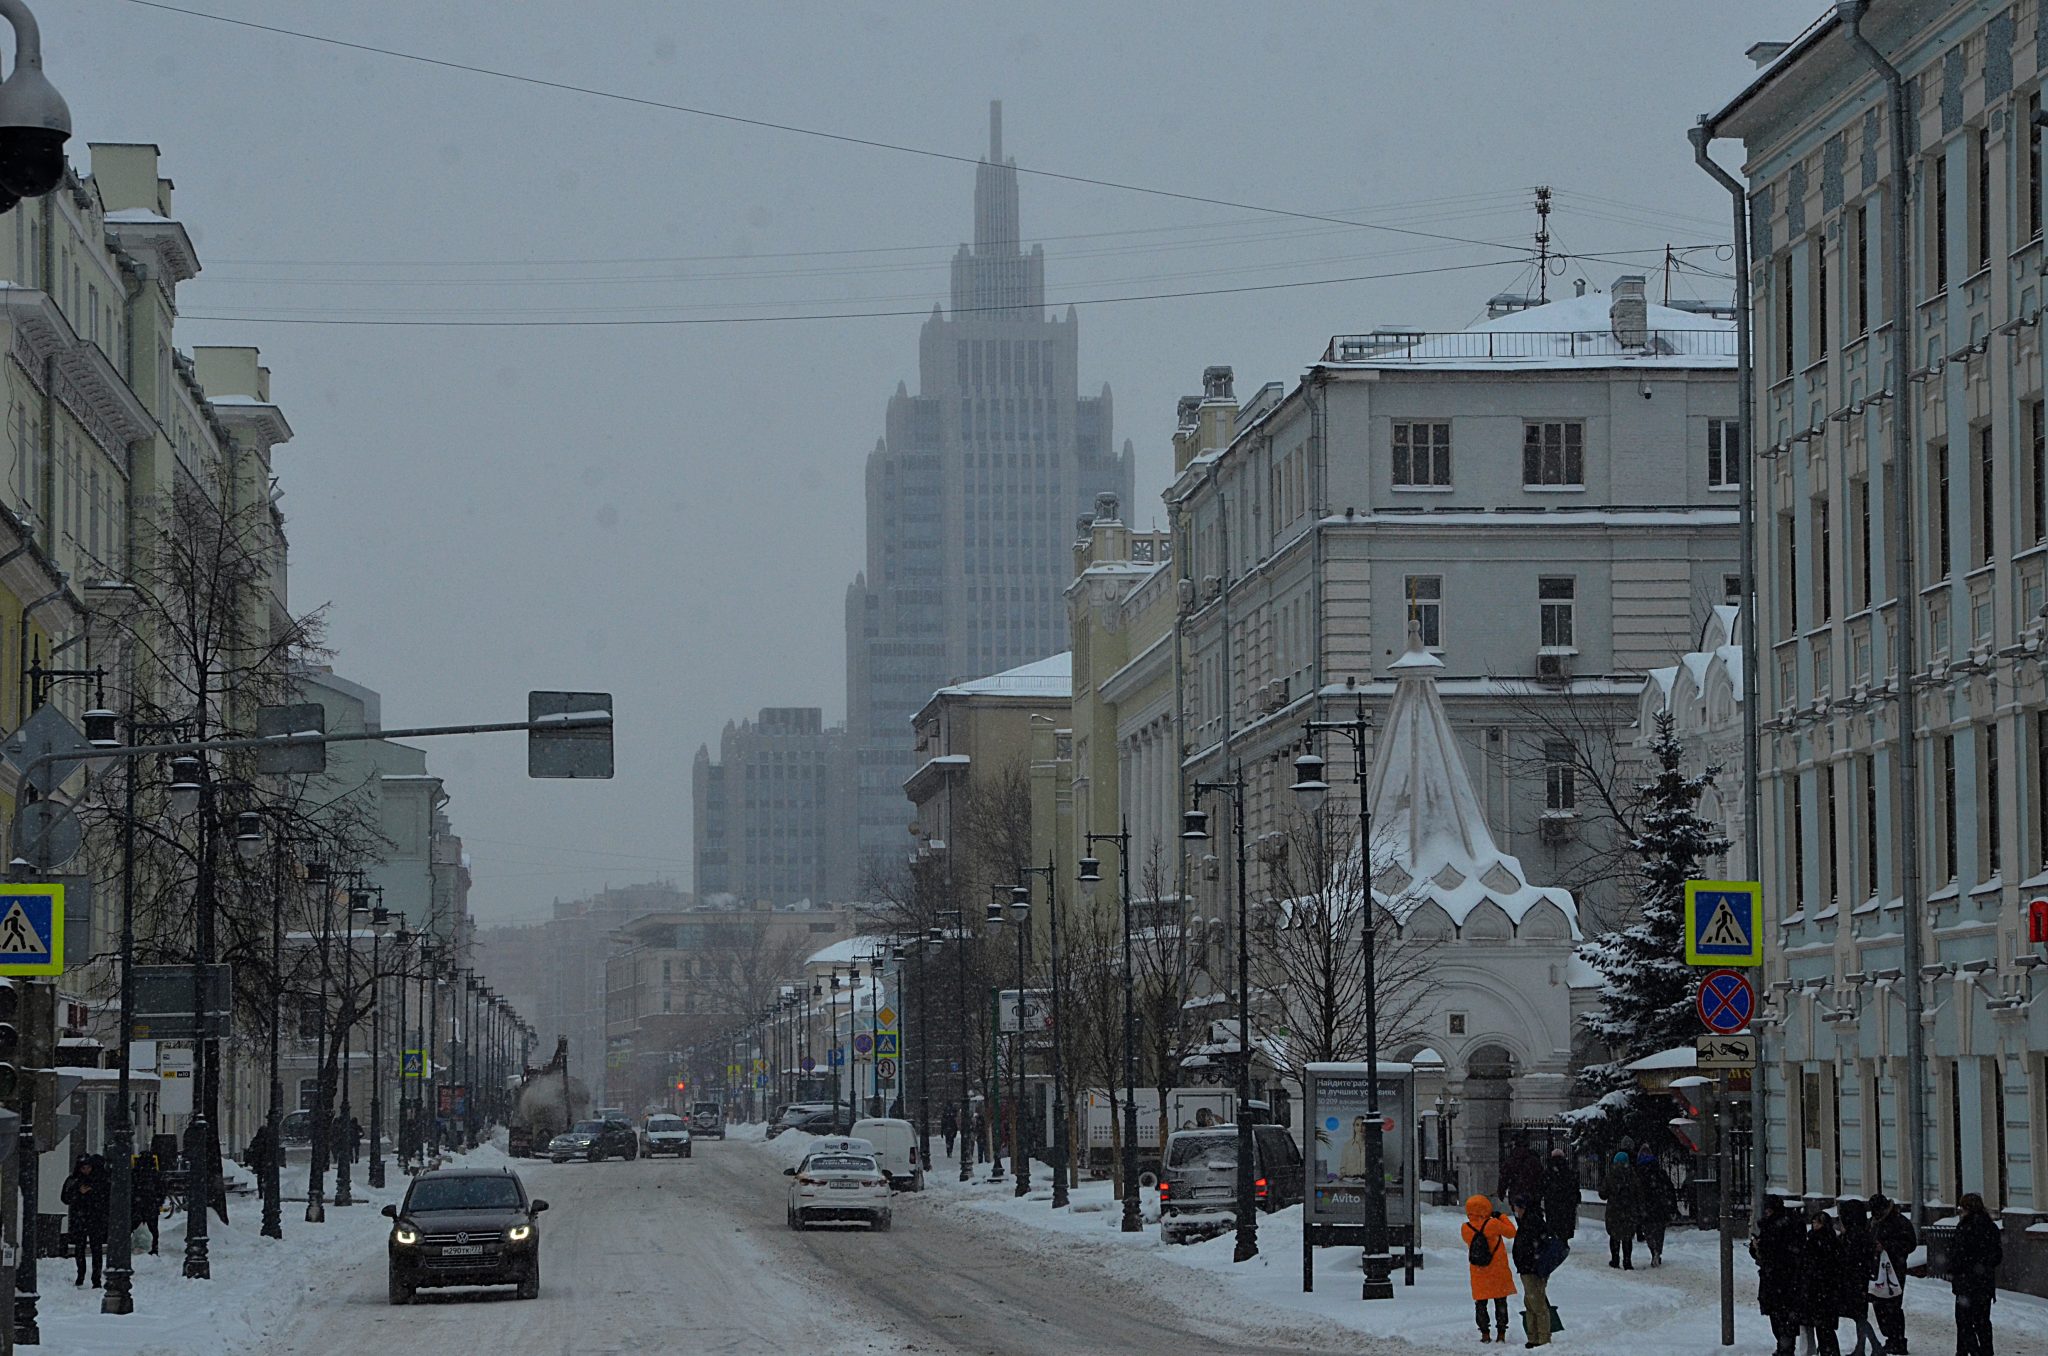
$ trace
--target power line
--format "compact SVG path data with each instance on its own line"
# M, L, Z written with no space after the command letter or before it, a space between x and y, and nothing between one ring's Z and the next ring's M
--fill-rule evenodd
M750 127L970 166L986 163L974 157L740 115L438 58L192 9L155 0L127 0L136 6L434 67ZM1051 180L1194 203L1509 251L1519 256L1530 252L1526 246L1355 220L1051 170L1012 166L1015 173Z
M931 314L932 307L918 309L752 316L491 320L386 319L268 316L253 314L182 314L183 319L264 324L460 328L548 328L652 326L699 326L729 324L762 324L924 316ZM1046 309L1118 304L1288 290L1503 267L1519 261L1495 260L1480 262L1330 278L1096 298L1078 298L1047 303ZM1012 306L954 307L947 313L954 316L987 312L1007 313L1026 308Z

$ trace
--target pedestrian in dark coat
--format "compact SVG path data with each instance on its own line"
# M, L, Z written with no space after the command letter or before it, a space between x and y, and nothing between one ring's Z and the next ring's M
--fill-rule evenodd
M1668 1174L1653 1152L1647 1149L1639 1152L1636 1165L1640 1202L1640 1235L1649 1249L1651 1267L1661 1266L1667 1228L1676 1208L1676 1192Z
M2002 1261L2002 1243L1998 1226L1990 1216L1981 1195L1969 1192L1960 1199L1960 1215L1949 1251L1948 1267L1953 1289L1957 1332L1957 1356L1993 1356L1991 1310L1995 1297L1997 1271Z
M109 1225L109 1182L104 1160L98 1154L85 1154L78 1159L61 1189L61 1202L69 1208L71 1235L77 1261L76 1286L86 1285L88 1252L90 1256L92 1286L99 1289L103 1282L104 1255Z
M1881 1194L1875 1194L1869 1200L1874 1235L1882 1257L1889 1260L1900 1294L1889 1297L1873 1297L1872 1305L1888 1356L1907 1356L1908 1348L1903 1307L1903 1290L1907 1280L1907 1262L1918 1245L1917 1234L1912 1223L1896 1204Z
M987 1117L983 1106L978 1102L973 1109L971 1119L971 1134L974 1141L975 1161L980 1162L989 1162L989 1146L987 1134Z
M1553 1149L1545 1169L1541 1194L1546 1223L1553 1232L1568 1241L1574 1236L1581 1191L1576 1172L1565 1149Z
M953 1154L955 1140L959 1130L959 1118L957 1108L950 1104L945 1107L941 1122L941 1132L947 1157Z
M1750 1250L1758 1270L1758 1306L1769 1320L1776 1343L1776 1356L1794 1356L1805 1297L1801 1278L1806 1240L1799 1220L1785 1209L1783 1199L1775 1195L1766 1197Z
M1496 1194L1505 1205L1523 1196L1540 1194L1543 1182L1543 1168L1541 1159L1530 1146L1526 1132L1517 1132L1511 1148L1502 1165Z
M1871 1321L1869 1286L1877 1271L1877 1244L1869 1223L1867 1206L1864 1201L1852 1198L1839 1204L1843 1259L1840 1298L1840 1315L1852 1322L1856 1333L1856 1345L1851 1356L1873 1356L1882 1350L1883 1340Z
M1626 1151L1616 1151L1600 1191L1607 1208L1605 1223L1610 1246L1610 1267L1633 1270L1633 1246L1640 1219L1640 1184Z
M1810 1219L1804 1241L1805 1252L1802 1272L1804 1301L1801 1327L1806 1331L1810 1350L1821 1356L1840 1356L1837 1328L1845 1262L1842 1241L1826 1211L1815 1210Z
M1510 1259L1520 1281L1525 1303L1525 1323L1528 1333L1527 1348L1550 1344L1552 1333L1544 1254L1553 1237L1540 1196L1524 1194L1513 1203L1516 1228Z
M360 1121L351 1116L347 1124L347 1140L350 1163L360 1162L360 1153L364 1132Z
M146 1225L150 1235L150 1255L158 1255L160 1248L160 1225L162 1208L166 1193L159 1156L153 1151L146 1150L134 1155L130 1182L131 1230L138 1225Z

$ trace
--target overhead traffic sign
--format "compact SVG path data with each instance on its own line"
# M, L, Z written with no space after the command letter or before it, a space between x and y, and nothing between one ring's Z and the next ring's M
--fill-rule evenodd
M875 1036L875 1053L879 1059L896 1059L900 1054L900 1038L898 1033L893 1031L882 1031Z
M1737 1070L1751 1068L1756 1062L1756 1040L1752 1034L1703 1036L1696 1038L1696 1067L1701 1070Z
M1722 1035L1738 1034L1747 1028L1754 1010L1754 990L1747 978L1735 970L1724 969L1711 972L1701 981L1696 1003L1698 1014L1709 1031Z
M49 884L14 884L0 887L0 975L20 977L61 975L64 970L64 886Z
M1757 882L1695 880L1686 882L1684 906L1686 963L1696 965L1753 967L1763 964L1761 885Z

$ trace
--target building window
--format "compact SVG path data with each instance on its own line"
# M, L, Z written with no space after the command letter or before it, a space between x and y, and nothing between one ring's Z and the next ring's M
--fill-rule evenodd
M1931 187L1927 200L1929 216L1928 245L1932 267L1930 272L1932 293L1938 294L1946 290L1948 283L1948 241L1947 212L1949 175L1946 154L1938 151L1933 158L1930 175Z
M1545 651L1573 651L1575 644L1574 610L1575 604L1575 579L1571 577L1540 577L1539 581L1540 643Z
M1850 483L1853 517L1850 525L1851 537L1849 545L1852 568L1849 578L1854 589L1848 603L1851 611L1859 611L1871 605L1871 551L1870 538L1871 526L1869 481L1865 478L1855 478Z
M1449 487L1451 483L1451 425L1447 422L1395 422L1392 427L1392 483L1398 487Z
M1956 777L1957 752L1955 735L1938 736L1941 813L1942 817L1941 864L1944 878L1951 881L1958 879L1959 869L1957 836Z
M1576 420L1526 423L1523 454L1525 487L1582 487L1584 482L1583 469L1583 423Z
M318 1077L303 1077L298 1082L298 1110L311 1111L317 1108L319 1095L320 1081Z
M1815 586L1816 618L1817 624L1832 620L1832 531L1830 502L1824 497L1813 500L1814 534L1816 554Z
M2028 240L2038 239L2042 234L2042 174L2041 133L2035 124L2042 111L2042 96L2038 90L2028 95L2026 118L2022 124L2023 134L2027 139L2026 178L2023 188Z
M1792 830L1787 846L1790 853L1793 883L1794 910L1803 910L1806 902L1806 882L1804 849L1805 843L1802 788L1798 774L1794 774L1786 783L1790 804L1790 814Z
M1838 869L1837 806L1837 766L1830 763L1822 773L1823 807L1822 875L1823 899L1830 904L1839 904L1840 898Z
M1871 897L1877 896L1880 889L1878 839L1880 827L1878 815L1878 792L1875 761L1870 755L1860 759L1864 812L1863 855L1864 875L1868 893Z
M1438 576L1408 576L1404 579L1408 622L1419 634L1421 644L1431 650L1441 649L1442 645L1441 619L1442 603L1442 578Z
M1741 462L1740 423L1731 419L1709 419L1707 423L1707 473L1709 489L1727 489L1739 487L1742 475Z
M1567 740L1553 740L1545 741L1545 764L1546 814L1565 815L1574 813L1576 808L1576 770L1573 747Z
M1995 545L1997 468L1993 456L1992 428L1988 424L1976 430L1978 473L1976 529L1974 547L1974 564L1980 566L1990 563Z
M2036 811L2035 826L2034 860L2037 866L2048 859L2048 712L2037 712L2030 717L2033 729L2032 756L2032 783L2033 801Z
M1796 604L1796 541L1794 515L1789 512L1781 512L1778 516L1778 572L1777 576L1778 586L1776 602L1780 639L1790 639L1795 635L1797 627Z
M2030 445L2027 501L2028 539L2034 542L2048 541L2048 406L2038 399L2027 404L2027 427Z
M1739 573L1732 573L1723 575L1723 586L1724 598L1726 602L1739 605L1743 600L1742 578Z
M1980 736L1982 777L1981 800L1983 811L1981 822L1985 844L1983 859L1985 879L1998 877L2002 871L2001 831L2002 827L1997 725L1982 726Z
M1788 252L1778 260L1779 284L1778 288L1779 308L1777 319L1777 343L1781 378L1789 378L1795 370L1793 341L1794 299L1795 288L1791 258Z
M1854 293L1853 312L1856 335L1866 334L1869 328L1868 223L1868 206L1860 203L1853 216L1852 267L1851 277Z
M1829 281L1826 245L1822 237L1816 235L1810 241L1810 256L1812 260L1813 294L1813 318L1810 327L1809 361L1822 361L1827 355L1830 334L1829 319Z
M1952 572L1952 538L1950 518L1950 478L1947 443L1938 443L1929 448L1930 472L1933 482L1932 504L1935 566L1935 578L1948 578Z
M1988 127L1979 127L1975 134L1972 172L1973 182L1974 248L1973 271L1987 267L1990 261L1991 221L1991 164Z

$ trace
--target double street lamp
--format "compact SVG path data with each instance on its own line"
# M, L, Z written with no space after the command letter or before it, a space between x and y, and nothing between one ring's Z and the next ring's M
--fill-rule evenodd
M385 1186L385 1166L381 1148L383 1133L381 1066L382 1030L382 1001L385 978L381 968L381 939L390 922L390 915L385 906L381 887L371 886L363 894L361 902L351 901L351 912L363 912L367 917L373 940L371 1012L371 1118L369 1130L370 1154L368 1169L368 1185L374 1189ZM377 902L369 903L373 893Z
M1237 1076L1237 1211L1234 1262L1245 1262L1258 1254L1253 1133L1250 1100L1250 1072L1251 1050L1249 1021L1248 916L1246 888L1245 785L1240 771L1228 782L1195 781L1191 795L1198 803L1205 794L1226 795L1232 804L1236 847L1236 886L1238 913L1237 961L1239 1018L1239 1044ZM1209 842L1209 814L1197 806L1183 811L1183 841Z
M1129 865L1130 839L1127 816L1117 834L1086 833L1085 846L1091 853L1080 859L1078 879L1085 894L1092 898L1101 879L1101 863L1091 852L1097 843L1113 843L1118 851L1123 938L1122 954L1124 1001L1123 1026L1125 1104L1122 1152L1123 1201L1121 1231L1128 1233L1142 1231L1137 1165L1135 1084L1136 1074L1132 916Z
M958 1130L958 1181L969 1182L978 1139L972 1131L971 1116L969 1037L966 1002L967 934L963 911L956 908L935 911L934 919L952 921L957 964L956 979L956 1010L959 1083ZM935 941L944 939L944 926L934 925L930 934Z
M1009 922L1014 925L1017 942L1017 993L1015 1011L1016 1030L1012 1061L1014 1098L1011 1113L1011 1173L1015 1180L1014 1195L1020 1197L1028 1193L1030 1186L1029 1157L1025 1142L1024 1069L1025 1058L1026 972L1028 940L1028 921L1031 908L1029 887L1022 885L1008 887L991 886L992 896L987 908L986 921L993 926L1005 922L1002 898L1006 892L1009 899ZM1000 1180L1000 1164L989 1180Z
M1303 810L1319 820L1330 789L1324 778L1325 760L1313 751L1316 735L1333 733L1349 742L1354 755L1354 778L1358 800L1359 863L1358 884L1362 919L1368 1110L1372 1125L1382 1122L1378 1102L1377 968L1376 956L1377 908L1373 894L1372 840L1367 755L1371 727L1361 693L1354 716L1344 720L1305 720L1305 751L1295 759L1296 780L1292 787ZM1363 1296L1365 1300L1393 1298L1387 1219L1382 1135L1371 1131L1366 1135L1366 1203Z
M1052 1037L1053 1186L1052 1208L1064 1208L1069 1204L1067 1111L1063 1057L1062 987L1060 966L1059 915L1056 859L1049 854L1046 866L1022 868L1023 877L1041 876L1047 885ZM1020 1020L1022 1012L1022 995L1020 982Z

